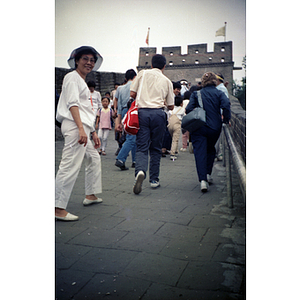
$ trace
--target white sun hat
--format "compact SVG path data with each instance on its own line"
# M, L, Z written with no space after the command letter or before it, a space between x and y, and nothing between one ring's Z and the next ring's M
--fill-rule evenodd
M71 68L74 69L76 68L75 63L75 58L80 54L93 54L97 59L94 66L93 71L95 71L99 69L103 61L103 58L93 47L89 46L82 46L78 48L77 48L74 50L72 52L69 59L68 58L68 63Z

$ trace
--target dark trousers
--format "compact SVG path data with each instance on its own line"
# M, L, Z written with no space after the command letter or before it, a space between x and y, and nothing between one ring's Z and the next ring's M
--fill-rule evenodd
M193 145L196 164L197 173L198 175L199 181L203 180L207 181L207 174L211 175L214 162L216 154L215 145L221 133L221 129L216 131L206 126L204 126L191 134L191 138Z
M165 132L166 122L166 115L162 109L139 108L138 112L139 120L139 124L140 128L136 136L136 156L135 177L138 172L142 170L146 174L148 167L148 156L150 155L149 177L149 181L159 181L159 177L161 154L162 145Z
M168 122L166 122L166 126L165 131L166 129L164 136L162 147L162 148L166 148L168 150L172 149L171 148L172 140L172 136L171 136L167 126L168 124Z

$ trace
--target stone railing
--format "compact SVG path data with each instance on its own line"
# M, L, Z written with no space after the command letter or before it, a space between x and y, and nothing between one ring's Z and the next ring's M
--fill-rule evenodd
M240 104L238 99L231 95L229 95L231 104L231 122L230 120L231 126L229 129L231 134L234 142L237 148L237 150L246 164L246 112L242 107Z

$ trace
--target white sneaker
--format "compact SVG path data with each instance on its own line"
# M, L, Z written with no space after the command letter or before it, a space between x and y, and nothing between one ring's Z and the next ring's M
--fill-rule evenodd
M101 203L104 201L100 198L95 199L97 200L90 200L86 198L85 198L83 202L84 207L85 206L91 205L92 204Z
M145 177L145 175L143 171L139 171L135 179L133 190L133 191L135 194L139 194L142 190L142 184Z
M180 151L185 152L187 151L187 148L181 148Z
M160 187L160 185L159 181L154 181L154 180L150 182L151 188L156 188Z
M200 183L200 187L202 192L204 193L208 191L208 183L206 181L202 180Z
M207 174L207 180L209 184L212 184L213 183L213 179L211 175Z
M177 156L173 155L171 155L170 158L170 160L174 160L173 161L177 159Z

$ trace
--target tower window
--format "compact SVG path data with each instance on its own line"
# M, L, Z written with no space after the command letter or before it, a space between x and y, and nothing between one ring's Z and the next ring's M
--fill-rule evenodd
M170 52L170 56L173 56L173 52Z
M221 47L221 52L225 52L225 47Z
M221 61L222 63L226 61L225 60L224 58L221 58Z
M145 65L148 65L148 62L145 62Z
M195 60L195 64L199 64L199 60Z
M149 52L146 52L146 56L149 56Z
M171 67L173 65L173 61L170 61L169 64Z
M184 59L182 59L183 64L186 60Z
M195 50L195 53L198 54L200 52L197 50Z
M212 57L209 57L209 61L212 61Z

